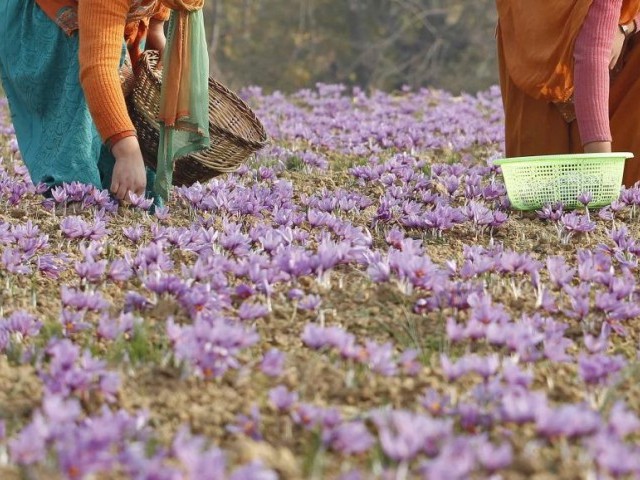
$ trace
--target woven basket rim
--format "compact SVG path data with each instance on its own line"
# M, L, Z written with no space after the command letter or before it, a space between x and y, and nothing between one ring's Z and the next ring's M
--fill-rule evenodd
M597 160L621 160L633 158L634 154L630 152L613 152L609 153L593 153L571 154L560 154L533 156L511 157L494 160L492 164L500 166L503 165L516 164L549 162L560 163L565 160L568 163L572 163L578 160L588 160L592 159Z
M240 106L243 114L247 116L255 128L260 140L252 140L239 136L225 128L219 126L210 121L210 130L219 135L225 137L233 142L258 150L265 146L268 142L269 138L263 125L252 110L243 99L230 89L212 77L208 77L209 89L209 98L211 98L211 85L225 94ZM139 66L148 78L157 85L161 85L162 80L160 74L153 66L157 64L159 57L158 51L148 50L141 55L139 62ZM137 104L133 107L137 109Z
M189 185L195 182L205 182L216 176L237 170L246 159L268 143L268 138L264 126L244 100L215 79L208 78L208 102L209 130L211 141L207 148L176 159L172 184L177 185ZM144 53L136 68L136 82L132 93L126 98L131 118L137 131L145 163L150 168L157 169L157 156L160 133L160 123L158 115L162 84L162 75L154 67L159 58L158 52L149 51Z

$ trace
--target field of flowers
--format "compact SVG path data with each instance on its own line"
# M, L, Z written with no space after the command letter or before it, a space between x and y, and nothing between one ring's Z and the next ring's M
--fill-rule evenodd
M640 309L638 219L640 188L623 190L620 200L601 210L564 212L560 205L525 214L511 211L499 170L491 162L502 149L503 123L498 89L463 98L432 90L369 94L339 86L323 85L289 96L252 89L242 92L263 120L274 142L238 172L201 185L176 189L167 207L150 214L142 201L135 207L118 207L106 193L74 184L55 189L52 199L44 199L23 168L5 102L0 105L0 479L318 479L613 478L640 477L640 380L638 342Z

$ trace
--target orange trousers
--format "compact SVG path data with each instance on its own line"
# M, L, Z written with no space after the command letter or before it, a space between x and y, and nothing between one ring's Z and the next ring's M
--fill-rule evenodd
M542 100L537 100L521 91L513 82L506 67L502 44L502 36L499 27L497 37L501 89L505 113L505 131L506 157L571 153L582 153L583 149L576 121L567 122L555 104ZM631 186L640 180L640 33L628 41L620 63L612 75L610 93L610 122L613 141L612 146L613 151L631 152L637 157L626 161L623 181L624 185Z

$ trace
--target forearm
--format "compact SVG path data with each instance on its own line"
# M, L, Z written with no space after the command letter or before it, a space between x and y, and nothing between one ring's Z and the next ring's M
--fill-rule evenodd
M145 48L148 50L156 50L162 53L166 44L166 39L164 31L164 20L161 20L154 17L150 20L148 30L146 46Z
M79 3L78 15L80 42L79 52L80 70L80 79L90 112L103 141L112 143L122 138L135 134L135 129L128 114L119 76L119 69L122 52L124 26L130 3L126 0L110 0L106 2L98 0L84 0Z
M574 52L575 65L574 70L574 96L576 115L583 145L598 142L611 142L611 135L609 117L609 66L614 36L618 23L621 5L621 0L594 0L591 6L580 33L577 37Z

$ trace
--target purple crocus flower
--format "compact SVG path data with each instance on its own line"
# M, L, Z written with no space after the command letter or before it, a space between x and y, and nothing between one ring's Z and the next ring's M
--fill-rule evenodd
M554 205L545 205L541 211L537 212L540 219L552 221L558 221L562 216L564 212L563 204L559 203Z
M253 462L248 465L242 466L237 469L229 476L229 480L278 480L278 475L273 471L264 466L259 462ZM215 478L213 477L202 477L205 478Z
M597 431L601 426L602 422L600 416L586 405L578 405L566 404L554 409L548 407L539 410L536 415L536 426L538 433L548 438L553 438L563 436L570 438L574 438L591 435Z
M607 206L608 207L601 208L598 212L598 216L601 220L608 221L613 221L615 218L615 213L611 207Z
M290 300L299 300L305 296L304 291L300 289L294 288L287 292L287 298Z
M285 386L281 385L274 388L269 391L269 399L272 404L281 412L285 412L290 411L295 404L299 401L299 396L296 392L292 392L288 390Z
M133 274L133 271L129 263L124 259L117 259L112 260L107 273L107 277L112 281L118 283L125 282L131 278Z
M16 311L7 318L5 319L0 318L0 330L6 332L10 335L18 334L20 340L36 336L38 335L42 327L42 323L29 313L24 311Z
M611 410L609 420L608 427L610 431L621 439L640 431L640 418L632 411L628 409L623 401L617 401Z
M57 203L61 203L65 202L68 198L68 194L66 190L61 186L56 186L50 190L50 192L53 198Z
M547 269L550 279L557 287L561 288L570 283L575 275L576 269L568 266L564 257L560 256L551 256L547 258Z
M82 410L79 401L76 399L65 399L64 397L57 395L52 395L47 397L43 400L42 409L43 412L51 423L60 425L61 424L68 424L73 422L81 416Z
M79 278L90 283L99 283L102 279L106 270L107 264L107 260L95 261L91 260L80 262L75 262L75 270Z
M285 354L277 349L274 348L268 351L264 356L261 362L260 367L261 371L266 375L270 377L277 377L281 375L283 371L286 358Z
M557 334L552 335L547 335L544 341L544 351L545 357L553 362L561 363L562 362L568 362L572 360L572 357L566 353L567 349L574 345L574 341Z
M170 217L170 212L168 206L161 206L163 207L159 207L155 208L154 215L157 219L161 221L165 221L169 219Z
M342 424L330 431L329 435L326 436L325 441L330 444L331 448L340 453L346 455L355 455L365 453L375 444L375 440L373 436L368 430L363 422L359 421L351 421Z
M140 240L144 232L143 228L141 226L137 225L138 226L126 227L123 228L123 233L131 242L136 243Z
M397 372L397 365L393 357L393 345L388 342L384 344L379 344L368 339L365 343L365 349L367 357L367 362L372 371L380 374L384 376L394 376Z
M545 394L541 392L531 392L522 387L513 387L505 392L501 399L501 413L504 421L519 424L531 422L535 420L538 416L539 412L547 411L547 400Z
M301 337L304 344L310 348L315 349L321 349L328 345L327 332L326 328L316 324L309 323L304 327L303 332Z
M153 303L148 299L142 295L134 291L130 291L125 294L123 312L128 313L135 311L143 311L147 310L153 306Z
M410 376L415 376L419 374L422 369L422 365L418 359L419 353L416 349L410 349L403 352L398 359L398 363L404 374Z
M637 476L640 471L640 452L637 446L633 446L622 442L611 435L602 434L596 436L594 440L589 443L590 452L599 468L599 470L614 478L623 478L631 476Z
M41 413L36 412L31 421L18 435L9 441L10 456L13 462L23 465L31 465L44 460L47 454L46 447L47 442L50 432L50 427Z
M560 223L563 228L571 234L574 233L586 233L594 231L597 225L589 219L587 215L580 215L575 212L563 214L560 219Z
M269 314L268 306L248 301L244 301L238 310L237 314L239 319L243 321L249 321L264 317Z
M489 442L484 442L477 448L477 456L480 463L485 469L492 473L508 467L513 461L513 449L509 443L504 443L498 446L493 445Z
M205 451L205 438L192 436L186 427L181 427L174 439L172 445L172 451L173 455L183 466L191 479L222 478L226 478L227 460L225 455L220 449L214 448Z
M422 407L426 409L432 416L437 417L441 416L447 412L450 406L450 398L446 395L442 395L432 388L426 390L419 400Z
M421 470L426 478L434 480L463 480L469 478L477 466L475 447L470 441L462 437L458 437L452 441L445 444L437 457L422 466Z
M307 295L301 299L298 303L298 309L312 312L317 311L322 303L322 298L317 295Z
M259 409L257 405L253 405L249 415L240 414L236 418L236 423L232 425L227 425L227 431L234 433L241 433L255 440L262 440L262 434L260 430L261 422L261 417Z
M87 222L80 217L74 216L68 216L61 221L60 226L62 233L69 238L73 239L78 238L87 238L90 236L91 230Z
M99 312L107 309L110 305L99 292L83 292L63 286L62 288L61 295L62 305L66 307L71 307L77 310L86 310Z
M529 388L533 382L534 377L532 371L523 371L515 361L505 360L502 368L503 380L510 386L519 386L525 388Z
M394 461L405 462L412 460L422 451L430 440L434 432L434 427L439 423L427 417L404 411L393 411L391 412L379 412L374 415L373 420L377 427L381 446L385 454Z
M295 423L304 427L305 429L310 430L321 424L323 415L322 409L313 405L305 403L300 403L295 405L291 413L291 417Z
M603 323L600 334L597 338L585 332L584 338L584 342L585 346L590 353L603 353L606 349L609 343L609 336L611 329L608 323Z
M137 195L130 191L128 193L129 201L133 207L143 210L148 210L153 203L153 198L147 198L143 195Z
M350 470L349 472L341 474L338 478L338 480L365 480L367 477L359 470Z
M581 354L578 360L578 369L581 379L588 385L605 385L612 381L615 375L623 369L626 365L625 359L620 355L610 356L601 353L589 355Z
M591 192L584 192L580 194L579 194L577 198L578 201L585 207L591 203L593 199L593 196Z
M64 331L65 336L70 336L90 328L90 324L84 321L85 311L73 311L65 308L62 311L59 319Z

